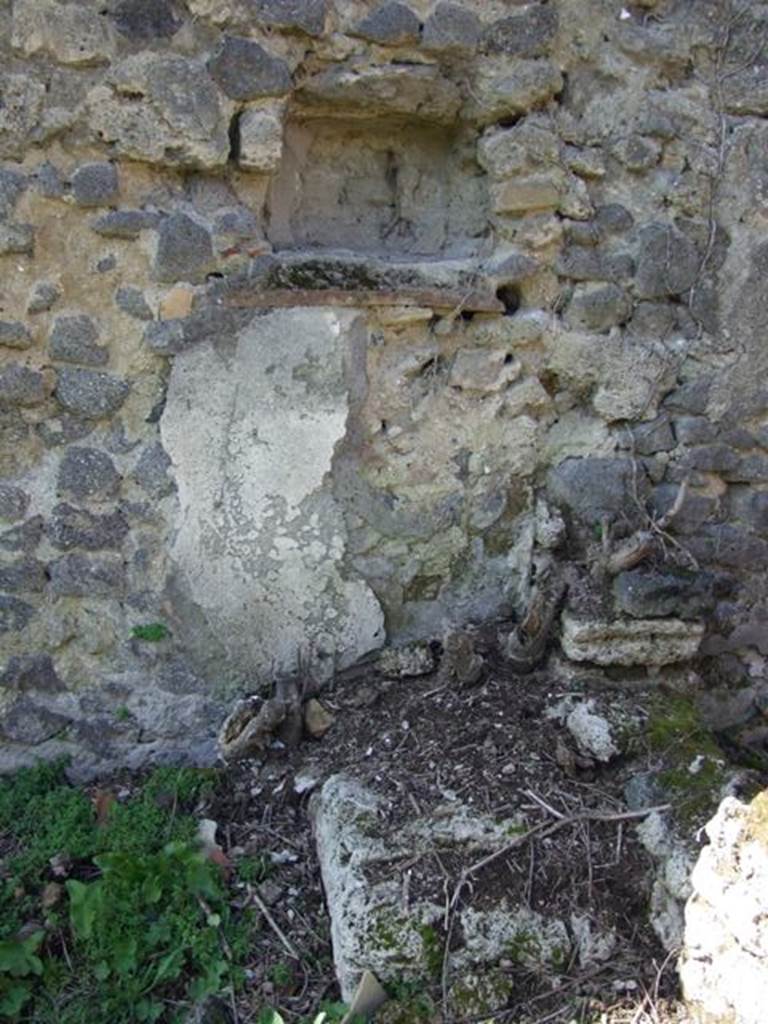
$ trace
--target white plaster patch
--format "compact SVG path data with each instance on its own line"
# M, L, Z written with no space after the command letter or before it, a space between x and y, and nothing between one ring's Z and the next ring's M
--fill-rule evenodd
M238 337L196 346L176 357L161 426L164 444L173 462L179 495L179 521L171 555L187 593L234 666L246 672L294 669L299 651L329 654L329 668L346 665L384 641L383 615L375 597L363 581L343 578L341 570L346 534L344 521L330 489L333 453L345 436L348 411L346 372L349 351L364 335L355 325L356 314L325 309L280 310L255 318Z

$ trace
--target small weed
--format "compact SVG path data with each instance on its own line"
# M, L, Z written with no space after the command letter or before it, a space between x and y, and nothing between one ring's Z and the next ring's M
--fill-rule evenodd
M266 880L273 873L273 866L267 857L260 856L247 856L237 860L237 875L240 881L253 885L258 884Z
M413 1024L430 1020L434 1018L435 1008L432 1000L422 983L415 981L408 981L400 980L385 986L391 1001L376 1015L388 1024Z
M131 718L131 714L129 710L126 706L119 706L115 712L115 716L118 720L123 722L127 721Z
M280 988L288 988L293 984L294 978L293 972L289 964L284 962L280 962L271 966L268 971L269 980L275 985Z
M163 640L170 636L170 632L168 628L165 624L158 622L134 626L131 631L131 637L138 640L155 643Z

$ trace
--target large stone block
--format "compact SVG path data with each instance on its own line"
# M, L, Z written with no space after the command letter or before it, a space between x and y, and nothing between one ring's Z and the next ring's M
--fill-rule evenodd
M34 249L34 229L30 224L0 223L0 255L17 254L31 255ZM0 142L2 129L0 125ZM0 116L2 111L0 107Z
M12 213L19 198L25 189L27 184L25 176L17 171L6 168L0 166L0 219L7 219Z
M715 816L706 826L708 842L702 849L691 877L693 892L685 908L684 946L679 969L684 995L697 1019L713 1024L763 1024L768 997L768 973L764 970L768 953L768 934L765 923L768 912L768 839L765 826L768 800L763 790L749 806L730 796L722 801Z
M203 64L196 60L170 54L147 52L129 57L111 69L104 83L92 88L86 98L91 131L101 140L114 144L117 154L155 164L185 167L208 168L225 165L230 147L228 131L233 105L217 89Z
M29 331L24 324L18 321L12 321L0 320L0 346L17 349L26 349L30 347L32 343L32 339Z
M28 406L39 405L45 400L47 392L43 375L39 372L21 364L11 363L0 370L0 408L11 406Z
M639 243L636 276L637 294L643 298L653 298L679 294L692 286L700 269L701 256L693 242L673 226L655 222L643 228L639 233Z
M93 559L81 554L73 553L63 556L50 564L51 587L55 596L94 597L118 597L123 594L125 587L125 570L121 560L117 557Z
M60 4L51 0L14 0L11 42L13 47L29 57L45 51L62 64L80 66L96 65L107 62L111 56L112 46L106 23L95 9L72 3Z
M173 282L180 280L194 282L204 279L206 273L212 269L214 262L212 240L209 230L205 226L184 213L178 212L162 220L159 227L153 269L155 279L162 282Z
M629 458L608 457L567 458L549 471L547 482L550 498L557 505L566 509L587 524L599 524L603 516L614 517L631 510L633 486L647 490L647 482L642 475L636 484L632 462Z
M76 548L92 551L119 549L129 530L129 525L121 511L117 511L105 514L96 514L84 509L78 509L65 502L54 507L49 521L46 527L46 532L51 545L59 550L67 551Z
M73 174L71 184L73 197L79 206L92 207L111 205L117 202L119 187L118 172L114 164L107 162L92 162L80 166Z
M252 680L262 672L293 670L299 652L325 652L327 664L345 665L384 641L383 618L376 598L364 582L342 573L347 530L331 484L335 453L344 440L351 399L365 385L359 361L367 337L355 314L326 308L277 311L255 316L237 333L214 336L180 352L174 360L161 430L164 447L173 463L180 507L171 555L174 571L170 586L177 622L174 630L191 646L203 667L220 677L223 664L233 676Z
M578 662L587 661L602 665L635 665L660 666L690 659L695 656L704 633L703 623L669 619L640 619L611 621L579 618L569 613L563 613L561 643L567 658Z
M89 366L101 366L107 363L109 355L108 349L98 344L99 330L92 318L83 314L56 317L49 339L49 351L53 359L64 362L80 363Z
M435 7L425 22L422 35L422 45L425 50L436 51L472 52L476 47L480 39L482 28L480 20L474 12L459 4L448 2L440 2Z
M20 691L31 691L56 692L64 689L64 684L57 674L53 661L49 655L42 653L37 653L11 657L0 677L0 687Z
M397 65L392 64L352 68L345 65L333 66L310 77L299 88L297 96L309 109L316 108L330 114L343 114L347 116L370 116L394 115L409 116L437 124L453 124L461 104L461 95L456 85L441 74L437 66Z
M478 122L485 125L518 115L542 106L563 88L563 77L557 67L546 59L522 59L511 62L488 59L479 63L472 86L470 103L468 107L469 114Z
M60 466L57 481L58 492L80 500L88 498L98 500L113 496L119 488L120 477L110 456L97 449L73 446L66 451Z
M703 617L713 611L719 597L728 596L728 578L701 571L681 570L652 571L636 569L620 573L614 581L613 588L617 610L635 618L674 616L685 619Z
M9 521L17 521L25 516L31 498L23 489L10 483L0 482L0 518Z
M271 173L277 170L280 165L283 149L283 127L282 110L268 107L250 109L243 112L239 120L240 148L238 162L241 168L259 173Z
M181 27L181 19L177 18L173 4L168 0L119 0L112 15L117 32L133 41L150 43L158 39L170 39Z

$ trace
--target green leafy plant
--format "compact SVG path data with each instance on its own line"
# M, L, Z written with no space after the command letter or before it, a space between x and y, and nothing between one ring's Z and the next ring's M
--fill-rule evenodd
M12 1018L20 1012L31 997L31 986L27 980L31 976L40 976L43 971L43 963L36 954L44 938L44 932L37 931L25 939L0 941L0 1016Z
M160 622L137 625L132 628L131 633L132 638L143 641L156 643L162 641L170 636L170 631L166 625Z
M0 1021L18 1019L43 1024L130 1024L148 1022L178 1024L191 1004L240 986L253 923L248 910L233 914L220 867L207 858L196 839L198 804L216 783L213 773L168 767L152 771L128 802L111 801L98 813L87 796L67 783L63 764L39 766L0 782L0 838L8 851L0 884ZM51 872L66 876L53 906L43 910L44 928L26 937L27 922L41 919L41 894L50 884Z

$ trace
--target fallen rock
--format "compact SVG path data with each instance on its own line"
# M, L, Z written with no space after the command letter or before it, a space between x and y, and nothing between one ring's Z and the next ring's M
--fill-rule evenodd
M435 655L427 642L415 642L397 647L389 647L382 650L378 655L377 666L384 677L398 679L426 675L434 671L436 666Z
M334 716L325 708L321 702L313 698L306 702L303 709L303 721L306 732L312 737L316 739L320 739L325 735L334 723Z
M561 645L566 656L575 662L588 661L603 665L664 665L692 658L696 653L704 633L704 624L676 619L614 620L580 619L567 612L562 615Z
M621 752L613 741L610 725L606 719L594 713L594 701L587 701L578 704L566 719L566 726L573 737L580 751L593 757L600 762L607 763Z

